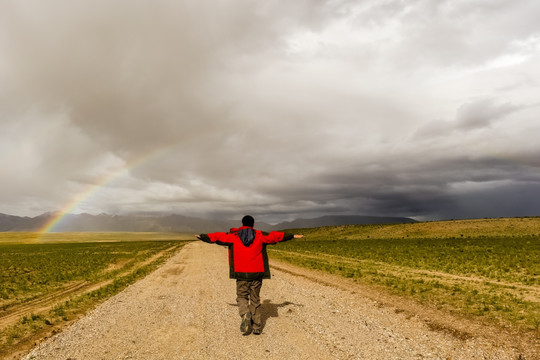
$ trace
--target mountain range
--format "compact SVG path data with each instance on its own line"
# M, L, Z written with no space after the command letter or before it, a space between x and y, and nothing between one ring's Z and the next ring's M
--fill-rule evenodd
M240 226L239 220L211 220L174 214L145 216L139 215L115 215L103 214L95 215L83 213L84 214L67 214L55 226L53 231L60 232L112 232L116 231L137 232L183 232L206 233L218 231L227 231L232 227ZM346 216L334 215L308 219L298 219L288 222L284 222L274 225L256 221L255 228L265 231L306 228L314 227L365 224L411 223L417 221L410 218L402 217L386 217L350 215ZM0 214L0 232L15 231L38 231L56 217L56 213L47 213L34 217L22 217L4 214Z

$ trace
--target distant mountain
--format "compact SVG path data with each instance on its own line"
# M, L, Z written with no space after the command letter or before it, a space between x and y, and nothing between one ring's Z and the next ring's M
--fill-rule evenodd
M0 212L0 232L13 231L37 231L44 227L55 215L54 213L45 213L41 215L34 217L22 217L10 215L2 214Z
M215 220L204 219L179 215L148 216L132 215L113 215L105 214L93 215L84 213L82 214L66 214L54 227L54 232L113 232L117 231L140 232L192 232L196 233L222 231L227 231L232 227L239 227L239 221ZM0 214L0 232L15 231L15 232L30 231L38 231L56 217L56 213L45 213L35 217L21 217L3 214ZM257 222L258 229L268 230L272 226L265 223Z
M275 229L291 229L308 228L326 226L354 225L373 224L383 224L406 223L413 223L418 221L413 219L404 217L385 217L369 216L347 215L329 215L316 218L306 219L299 219L289 222L284 222L274 226Z
M132 215L116 215L102 214L98 215L84 214L67 214L53 229L58 232L113 232L117 231L140 232L181 232L206 233L218 231L227 231L232 227L236 227L240 225L238 220L211 220L179 215L148 216ZM417 222L411 218L388 217L358 216L323 216L318 218L308 219L299 219L274 225L256 221L255 227L265 231L298 228L360 224L406 223ZM41 229L55 217L55 213L46 213L36 217L22 217L0 214L0 231L37 231Z
M13 229L23 228L27 226L27 225L30 221L31 218L25 217L21 217L3 214L0 213L0 231L13 231Z

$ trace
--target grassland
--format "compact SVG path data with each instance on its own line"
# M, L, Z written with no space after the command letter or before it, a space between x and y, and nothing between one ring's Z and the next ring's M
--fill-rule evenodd
M293 230L305 234L304 239L291 241L269 248L271 256L294 264L335 274L451 312L501 325L539 334L540 322L540 218L516 218L428 222L408 224L343 226ZM0 358L18 346L53 332L92 307L149 273L193 237L188 234L140 233L0 233Z
M46 234L24 233L0 233L0 357L10 352L19 345L52 331L70 321L96 304L113 295L150 272L184 245L189 236L181 234L137 233L56 233Z
M448 311L504 326L539 334L540 322L540 218L517 218L434 222L410 224L344 226L294 230L306 234L303 240L291 241L269 249L273 257L302 266L348 277L358 282L383 289Z

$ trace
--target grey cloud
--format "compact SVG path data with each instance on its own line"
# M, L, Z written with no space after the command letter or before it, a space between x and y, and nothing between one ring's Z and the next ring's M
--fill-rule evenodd
M370 215L455 216L460 201L477 196L474 214L494 207L487 194L499 190L522 198L537 185L537 147L534 137L538 109L531 107L534 80L525 90L522 79L534 79L537 70L532 65L485 73L503 79L489 86L460 69L483 69L485 63L515 50L515 42L538 34L537 2L495 2L369 1L216 2L196 1L96 1L78 4L68 0L43 2L4 1L0 7L0 150L0 166L11 170L0 178L0 184L11 192L0 197L0 212L55 210L70 202L76 195L124 166L128 169L80 206L90 212L174 212L225 217L249 212L275 219L334 213L362 213ZM291 36L308 33L316 39L313 52L303 50L301 41L297 50L291 51ZM492 159L502 155L501 147L523 165ZM501 93L500 84L517 84ZM482 132L492 135L489 142L482 137ZM514 142L507 133L521 138Z
M519 202L525 200L527 191L540 188L540 174L537 168L531 167L524 169L522 164L499 159L478 159L450 158L445 161L422 163L414 159L407 161L401 159L386 159L387 168L377 170L371 173L346 170L334 173L328 172L320 179L314 179L307 187L304 183L293 186L286 191L281 190L287 199L300 199L309 198L321 204L332 204L337 209L353 209L357 212L381 215L397 214L403 216L417 216L430 215L442 218L459 217L457 209L471 206L468 210L462 212L462 216L472 217L479 216L483 213L498 214L492 216L507 216L514 212L519 215L532 215L540 209L531 191L531 198L524 202L521 210L517 212ZM514 201L511 194L518 196ZM510 207L504 206L507 200ZM332 184L327 187L321 184Z
M141 1L115 2L99 1L85 4L66 1L59 1L47 4L33 3L34 10L28 4L8 3L2 18L6 35L3 42L7 60L18 77L19 91L26 94L28 102L48 102L40 105L67 108L72 122L111 150L130 153L138 149L146 150L164 143L180 141L201 132L227 133L234 124L230 118L229 107L222 93L227 93L226 83L220 82L221 75L236 59L260 57L262 51L269 57L282 42L281 35L288 29L300 26L318 27L325 19L323 10L331 6L322 1L315 3L304 1L292 4L278 3L263 4L250 2L217 4L213 3L172 2L157 2L151 6Z
M447 137L453 133L457 133L489 128L491 126L515 113L528 108L534 107L537 105L517 105L507 102L500 103L492 99L478 99L460 105L456 111L455 118L451 120L444 120L432 121L424 126L419 128L413 136L414 139L422 139L428 137Z
M396 0L386 2L368 3L372 6L363 6L357 17L357 22L381 29L396 26L400 28L399 33L392 33L393 37L386 38L387 43L398 46L389 48L390 54L399 58L405 70L412 64L422 64L428 67L435 65L440 66L466 66L486 62L513 49L514 43L528 37L538 36L537 18L540 11L540 4L535 1L523 1L516 8L515 3L502 0L496 1L469 1L465 2L449 1L435 1L424 0L403 2Z
M456 127L460 129L467 130L478 128L483 128L489 126L496 121L510 114L523 108L523 106L514 105L510 103L497 104L491 99L483 99L481 100L469 103L463 105L458 109L456 117Z
M540 210L539 206L540 200L540 185L537 183L514 183L502 184L494 188L488 188L465 194L454 194L448 197L446 203L435 203L426 210L435 218L447 218L445 219L496 217L523 216L536 216Z

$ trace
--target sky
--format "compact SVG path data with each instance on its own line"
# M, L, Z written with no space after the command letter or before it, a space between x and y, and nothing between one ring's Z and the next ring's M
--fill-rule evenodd
M34 217L46 212L129 214L171 214L230 219L249 213L266 222L331 215L407 216L422 220L540 215L540 2L533 0L448 0L385 0L343 1L301 0L191 0L97 0L81 2L66 0L0 0L0 213Z

